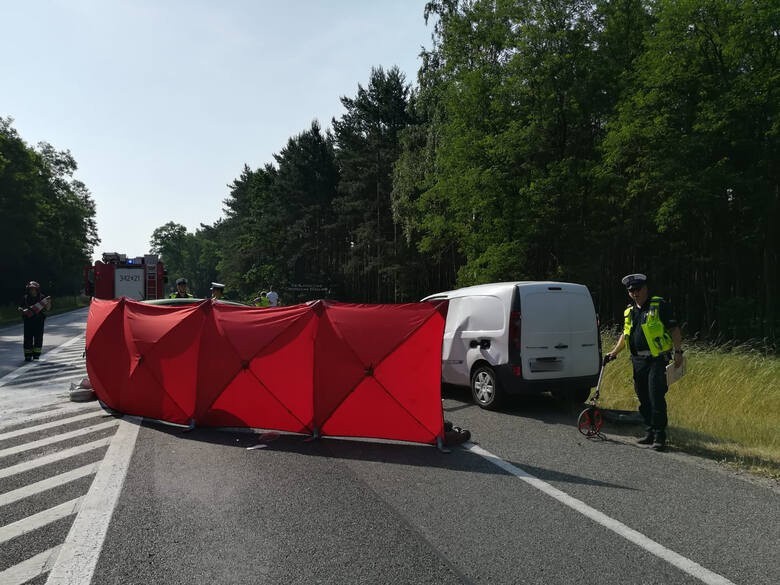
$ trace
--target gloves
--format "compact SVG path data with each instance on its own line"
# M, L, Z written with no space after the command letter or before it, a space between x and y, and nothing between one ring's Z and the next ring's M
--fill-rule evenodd
M616 358L617 357L609 353L608 353L603 356L602 362L602 366L606 366L609 362L615 360Z

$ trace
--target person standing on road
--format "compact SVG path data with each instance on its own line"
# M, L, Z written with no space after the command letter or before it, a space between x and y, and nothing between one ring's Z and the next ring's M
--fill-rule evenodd
M169 298L193 298L193 295L188 291L187 286L187 282L186 278L179 278L176 282L176 291L170 294Z
M643 445L652 445L653 450L664 451L666 442L667 408L665 396L668 389L666 378L666 367L673 358L676 369L682 365L681 331L674 316L671 304L659 296L649 296L646 275L635 273L626 276L621 280L633 302L625 309L623 332L612 350L604 356L604 365L615 358L627 344L631 354L635 392L640 403L639 410L646 427L646 435L636 442Z
M31 280L27 285L25 293L18 308L23 320L23 349L25 361L37 360L41 357L44 326L46 313L51 307L51 297L43 297L40 292L40 283Z

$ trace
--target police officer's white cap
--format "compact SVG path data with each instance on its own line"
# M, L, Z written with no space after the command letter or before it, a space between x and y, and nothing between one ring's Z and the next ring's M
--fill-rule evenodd
M187 282L186 278L180 278L176 280L176 284L179 285L183 284L186 285L187 283Z
M212 282L211 284L211 288L214 289L224 289L225 287L225 285L221 283L216 282Z
M646 284L647 276L639 273L627 275L621 279L622 284L628 288L636 287L640 287Z

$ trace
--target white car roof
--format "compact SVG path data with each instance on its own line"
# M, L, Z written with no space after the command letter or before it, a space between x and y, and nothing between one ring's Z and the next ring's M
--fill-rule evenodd
M490 283L471 286L433 294L422 299L422 301L459 297L461 296L480 295L502 296L513 291L516 286L543 289L552 286L565 288L571 290L583 289L588 290L585 285L573 283L552 281L512 281L508 282Z

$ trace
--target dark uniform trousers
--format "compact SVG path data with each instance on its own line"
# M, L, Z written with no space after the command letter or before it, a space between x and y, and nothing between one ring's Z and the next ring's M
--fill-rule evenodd
M33 358L37 359L41 356L45 316L39 314L24 319L23 336L23 348L25 358Z
M635 392L640 403L639 411L649 432L655 433L657 439L665 439L665 432L667 425L667 406L665 396L668 389L666 378L666 367L668 363L668 359L665 354L658 357L632 356L633 375Z

